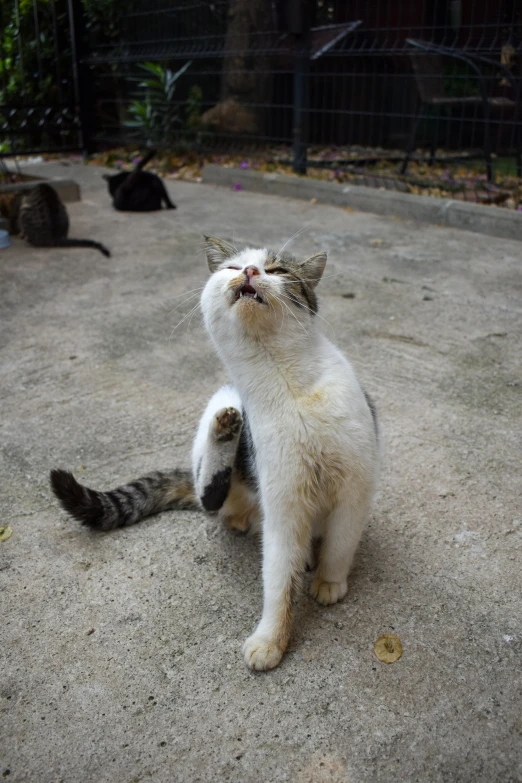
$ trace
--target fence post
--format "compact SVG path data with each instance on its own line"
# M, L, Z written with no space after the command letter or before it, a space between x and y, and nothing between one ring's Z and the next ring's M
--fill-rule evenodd
M80 125L80 141L79 145L85 156L93 152L91 122L91 114L89 110L89 91L88 66L83 62L88 52L83 5L81 0L68 0L68 9L71 38L74 90Z
M305 0L292 0L289 4L289 32L294 34L295 40L294 73L293 85L294 89L293 102L293 172L300 174L306 174L307 168L307 137L309 94L310 48L310 25L308 5Z

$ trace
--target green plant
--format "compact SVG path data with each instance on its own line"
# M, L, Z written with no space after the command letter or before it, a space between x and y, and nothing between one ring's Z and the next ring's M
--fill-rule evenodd
M150 62L141 64L137 66L148 74L148 78L138 79L140 91L139 95L131 102L128 111L131 118L124 123L126 127L135 129L138 135L144 137L150 145L168 144L173 141L176 131L180 129L182 122L178 105L174 101L174 95L177 81L186 71L190 66L192 61L188 61L182 68L174 72L160 64Z
M2 20L0 27L0 145L10 145L11 151L63 143L73 132L70 125L59 115L60 123L55 115L65 104L74 105L74 94L72 74L72 57L69 28L67 0L27 0L0 0L0 16Z
M134 9L134 3L130 0L83 0L83 8L85 13L86 27L89 33L100 43L115 42L119 37L121 33L121 21L123 14L129 14Z

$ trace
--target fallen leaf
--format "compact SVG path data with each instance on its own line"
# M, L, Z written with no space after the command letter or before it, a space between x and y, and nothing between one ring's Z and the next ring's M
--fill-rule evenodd
M374 652L376 656L381 662L389 664L398 660L402 655L402 645L398 636L394 634L384 634L377 639L374 646Z
M87 633L88 636L93 634L96 631L94 630L96 629L92 628L88 630Z
M4 541L8 540L11 536L13 532L12 528L9 526L0 526L0 541Z
M317 204L317 198L314 198L310 199L310 204L314 205Z
M378 247L382 245L383 244L383 240L381 239L373 239L370 243L371 246L374 247Z

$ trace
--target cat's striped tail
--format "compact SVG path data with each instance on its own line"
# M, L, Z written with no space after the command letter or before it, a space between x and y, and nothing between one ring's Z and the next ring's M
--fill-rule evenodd
M201 506L197 501L190 472L178 469L164 472L154 472L109 492L99 492L79 484L71 473L63 470L55 469L50 472L51 488L64 510L84 524L94 529L106 531L136 523L148 516L170 509L200 510Z
M111 257L110 251L101 243L93 240L85 239L63 238L58 241L58 247L87 247L96 249L107 257Z

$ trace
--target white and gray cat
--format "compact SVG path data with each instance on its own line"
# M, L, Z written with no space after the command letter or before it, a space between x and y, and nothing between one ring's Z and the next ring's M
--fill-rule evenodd
M206 237L207 260L212 273L202 293L201 306L207 331L234 384L219 389L209 402L199 424L192 451L192 472L178 470L150 475L110 492L97 492L80 485L68 471L51 471L52 489L67 512L91 527L106 530L136 522L144 517L169 508L198 508L217 516L232 530L243 531L254 525L262 528L264 605L261 621L243 647L246 662L251 669L268 670L278 665L288 645L291 631L293 602L315 540L320 540L318 564L309 592L323 605L334 604L346 595L348 575L370 508L378 474L379 451L376 412L347 359L321 332L317 323L317 300L315 290L325 268L326 254L321 252L302 262L286 254L275 254L265 249L248 249L238 252L219 240Z

